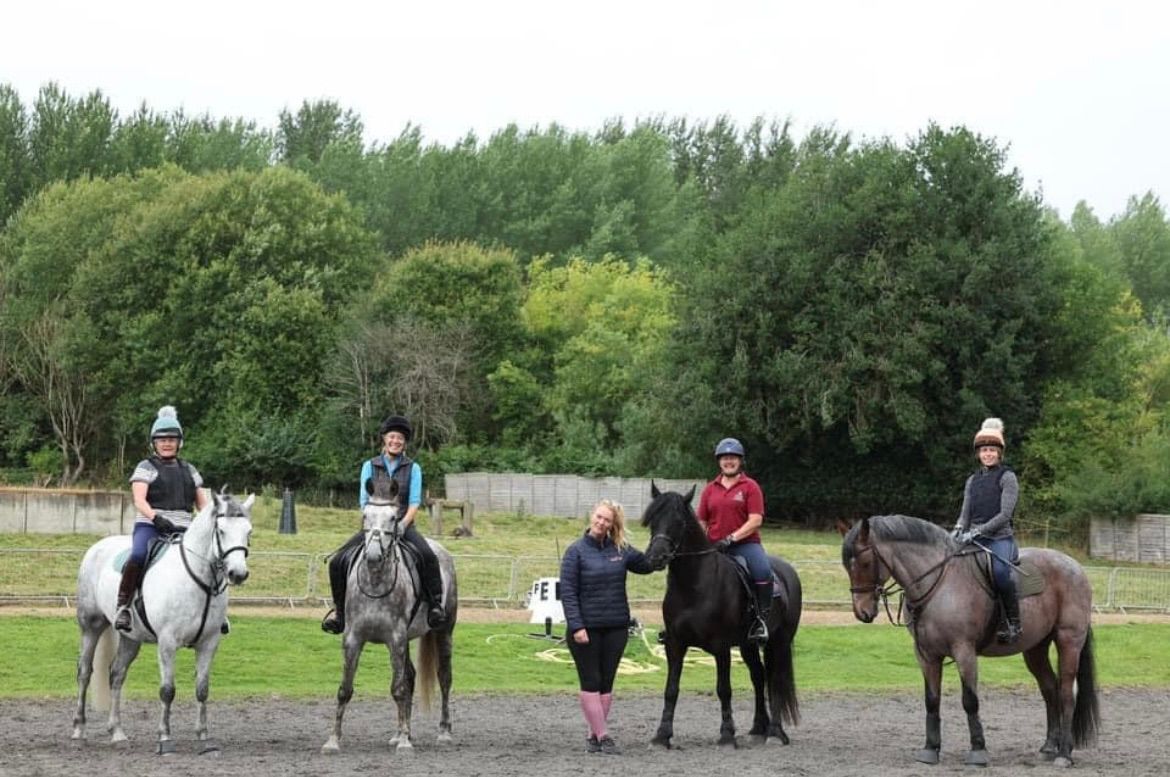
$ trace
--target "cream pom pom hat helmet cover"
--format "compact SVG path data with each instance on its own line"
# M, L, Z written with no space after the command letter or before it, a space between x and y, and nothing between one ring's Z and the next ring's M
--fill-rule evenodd
M977 448L990 445L999 447L1001 451L1005 449L1004 430L1004 425L1001 419L997 418L987 418L983 422L981 427L974 437L973 444L973 448Z

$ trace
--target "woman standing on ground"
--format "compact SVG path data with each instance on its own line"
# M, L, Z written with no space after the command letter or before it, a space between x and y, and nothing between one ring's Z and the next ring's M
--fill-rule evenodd
M628 545L625 535L625 519L622 505L604 498L593 508L589 527L584 536L568 548L562 562L560 576L561 597L566 619L568 647L576 665L580 683L579 702L590 732L586 746L588 752L619 754L620 749L608 732L608 717L611 706L614 681L629 636L630 612L626 590L627 571L648 575L652 570L642 553Z

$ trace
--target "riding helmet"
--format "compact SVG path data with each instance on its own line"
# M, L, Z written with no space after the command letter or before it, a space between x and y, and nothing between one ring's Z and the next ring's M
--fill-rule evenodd
M174 438L183 439L183 431L177 417L177 410L172 406L168 405L160 408L151 429L151 439L166 438Z
M381 422L380 429L380 435L384 435L391 431L400 431L409 443L413 433L412 425L406 417L401 415L390 415Z
M983 421L981 428L974 437L973 446L977 449L983 446L995 446L999 447L1001 451L1005 449L1004 434L1004 425L1002 420L998 418L988 418Z
M716 446L714 455L716 459L725 455L734 455L745 458L745 451L743 446L738 439L732 438L723 438Z

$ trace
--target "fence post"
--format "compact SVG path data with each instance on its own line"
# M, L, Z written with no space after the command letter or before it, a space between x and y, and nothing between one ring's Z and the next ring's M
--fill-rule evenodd
M279 528L279 534L297 534L294 496L292 490L286 487L283 492L282 507Z

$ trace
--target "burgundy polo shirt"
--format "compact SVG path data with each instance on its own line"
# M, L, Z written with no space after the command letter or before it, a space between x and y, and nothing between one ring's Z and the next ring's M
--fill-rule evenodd
M710 482L702 492L697 512L698 517L707 524L709 540L715 542L733 533L747 522L749 514L764 514L764 500L761 488L755 480L741 473L738 479L729 489L722 485L721 476ZM741 538L740 542L761 543L759 532L755 531L746 538Z

